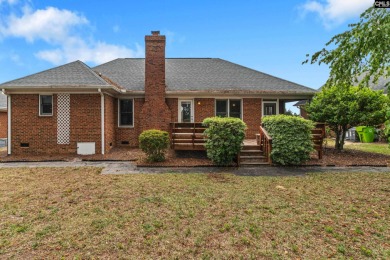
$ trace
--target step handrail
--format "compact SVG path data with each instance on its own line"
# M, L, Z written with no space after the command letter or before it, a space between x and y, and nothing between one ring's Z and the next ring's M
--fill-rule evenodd
M260 146L260 149L264 152L264 156L265 156L268 163L271 164L272 164L271 154L272 150L272 138L266 130L261 126L259 128L259 132L260 136L258 141Z

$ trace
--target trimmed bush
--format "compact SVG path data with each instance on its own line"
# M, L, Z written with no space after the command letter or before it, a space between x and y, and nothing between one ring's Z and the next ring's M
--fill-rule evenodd
M160 162L165 160L165 152L169 146L169 136L168 132L159 130L146 130L141 133L139 137L139 145L141 150L146 153L148 157L147 160L150 162Z
M310 159L310 154L313 150L313 144L311 140L311 131L314 127L314 122L296 116L280 115L275 115L273 116L267 116L262 119L263 126L272 138L272 149L271 156L273 163L283 165L298 165Z
M212 117L204 119L203 125L208 128L204 131L207 138L205 146L207 151L208 158L212 160L214 164L225 166L231 164L233 160L241 150L241 145L245 137L245 133L246 125L241 119L235 118L231 118Z

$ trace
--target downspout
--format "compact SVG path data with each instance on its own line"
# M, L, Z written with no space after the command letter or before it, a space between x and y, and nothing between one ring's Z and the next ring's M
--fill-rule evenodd
M98 90L101 96L101 154L105 154L105 131L104 116L105 110L104 103L105 105L104 99L104 95L100 88Z
M6 93L5 89L2 90L3 94L7 95L7 150L7 154L10 155L11 155L11 95L8 95Z

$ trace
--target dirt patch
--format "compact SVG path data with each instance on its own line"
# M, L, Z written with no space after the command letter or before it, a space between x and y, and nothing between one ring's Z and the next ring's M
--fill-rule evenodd
M312 159L304 164L307 165L317 165L326 166L330 165L339 166L352 166L356 165L373 166L378 166L389 165L390 161L390 156L388 155L367 152L349 149L346 149L342 151L339 151L333 148L325 148L324 151L323 157L320 161L316 153L312 154Z

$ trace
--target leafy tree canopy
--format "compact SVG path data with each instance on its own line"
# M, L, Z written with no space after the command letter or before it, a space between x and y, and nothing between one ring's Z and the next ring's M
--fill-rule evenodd
M311 60L309 54L307 54L308 59L302 63L321 64L324 63L330 66L330 76L326 83L326 87L333 86L352 86L359 82L359 86L368 86L370 82L376 83L380 76L384 76L385 78L390 76L390 52L388 47L390 43L390 13L389 9L371 7L361 14L359 23L348 25L351 29L335 36L326 44L326 47L312 55Z
M340 88L332 85L331 87L323 88L321 92L317 93L314 97L311 103L307 106L307 110L312 120L314 121L327 123L331 130L335 131L336 139L335 148L341 150L343 149L345 134L349 127L361 125L373 126L381 124L385 121L387 109L389 105L389 98L383 94L383 91L374 91L369 88L349 87L351 88Z

